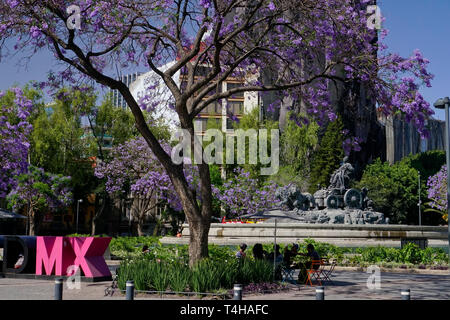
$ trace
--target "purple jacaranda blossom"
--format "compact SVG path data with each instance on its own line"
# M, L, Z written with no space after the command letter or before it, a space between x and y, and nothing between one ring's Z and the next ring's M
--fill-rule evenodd
M228 217L236 217L247 214L254 214L264 210L270 209L274 207L278 201L275 195L275 191L277 187L275 183L270 182L260 187L258 180L250 177L250 173L241 168L238 168L233 171L233 177L228 180L220 187L213 186L213 195L219 200L223 207L228 213Z
M428 204L430 207L442 212L445 219L445 216L448 222L448 217L446 216L448 203L447 202L447 165L443 165L439 172L429 178L427 182L427 187L428 197L431 201Z
M114 195L120 195L124 196L129 195L142 198L152 198L157 202L165 202L176 211L182 211L182 205L169 177L160 163L148 146L144 139L140 138L132 139L124 143L113 148L110 154L111 161L99 162L95 170L95 176L101 179L105 178L106 189L109 194ZM186 165L185 174L194 189L198 188L195 182L196 170L191 166ZM170 154L171 150L169 145L164 144L165 151ZM143 211L135 214L140 215L145 214L148 208L144 208ZM149 201L148 206L154 206L155 202L151 203Z
M23 91L19 88L13 88L9 90L15 94L14 105L6 105L0 104L0 194L0 198L4 198L11 188L15 187L17 183L15 177L28 171L28 165L27 161L30 144L28 138L33 126L28 122L32 111L32 101L25 97ZM5 93L0 93L1 97Z
M66 177L61 175L57 175L45 172L42 168L38 168L33 166L29 166L26 172L16 176L16 184L9 193L7 197L8 203L11 209L18 211L25 207L30 223L30 234L34 236L35 230L35 226L38 222L37 215L38 212L49 211L55 211L63 209L72 203L73 199L72 191L70 185L70 177Z

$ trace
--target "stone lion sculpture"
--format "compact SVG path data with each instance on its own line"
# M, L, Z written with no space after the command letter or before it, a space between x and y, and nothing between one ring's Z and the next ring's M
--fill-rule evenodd
M289 210L296 210L294 209L306 211L315 206L314 201L314 197L308 193L302 194L299 188L295 185L289 185L289 186L278 188L276 191L276 196L280 201L280 206Z

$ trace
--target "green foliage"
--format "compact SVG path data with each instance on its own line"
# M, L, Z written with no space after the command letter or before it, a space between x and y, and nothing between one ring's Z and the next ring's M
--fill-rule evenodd
M425 181L429 177L437 173L446 162L446 158L445 151L441 150L432 150L434 151L429 151L406 157L401 161L409 166L421 172L421 178Z
M191 282L191 273L188 265L181 263L177 262L177 263L170 264L171 270L168 272L170 277L169 282L169 287L171 291L178 292L184 292L188 289Z
M417 265L420 264L426 265L441 264L446 264L448 261L448 256L442 249L429 247L425 249L421 249L416 245L412 243L408 243L402 248L388 248L379 246L377 247L359 248L355 251L361 256L355 256L352 260L357 263L361 263L365 262L370 263L376 263L378 264L388 262Z
M309 190L312 193L318 190L317 185L328 186L331 175L338 167L344 156L343 144L344 138L342 131L344 127L341 118L338 117L335 121L329 123L323 137L320 142L318 150L314 153L311 165L310 183Z
M310 160L312 153L318 142L318 133L319 127L316 122L311 122L307 125L299 126L292 120L289 119L289 115L288 113L286 125L280 137L280 168L278 173L272 177L272 180L280 185L286 185L293 183L300 187L301 189L306 191L309 185L308 183L311 167L310 169L311 162Z
M346 253L350 252L351 249L347 248L342 248L332 244L322 242L318 242L312 239L305 239L304 242L299 244L299 252L307 253L306 248L308 244L312 244L320 257L325 258L332 258L338 260L336 261L341 261Z
M102 189L102 181L94 177L94 171L90 157L97 157L104 161L108 160L108 147L118 145L130 139L139 135L132 112L128 109L114 107L107 94L99 106L97 104L97 94L91 90L85 91L73 90L69 88L62 88L52 103L47 105L37 103L36 112L32 122L33 130L31 137L31 149L30 154L31 164L43 168L49 172L57 173L73 177L71 183L74 190L75 198L79 199L84 198L86 194L95 193ZM151 118L150 114L144 113L145 120L151 124L150 128L157 139L168 141L170 137L169 127L163 125L158 121ZM38 99L39 95L33 92L29 94Z
M76 108L72 103L69 89L62 89L58 95L59 99L55 99L53 103L46 106L39 114L33 123L33 130L31 138L31 163L35 165L43 168L47 171L72 176L72 171L79 165L77 162L87 155L87 146L82 138L83 134L83 130L81 126L81 119L80 108ZM85 103L91 97L85 96ZM80 98L76 101L80 102Z
M112 253L117 252L123 251L131 253L134 252L141 252L142 246L146 245L150 247L151 246L159 243L160 237L141 236L143 237L122 237L112 238L110 245L110 249Z
M235 256L236 251L239 250L238 245L235 250L229 247L225 246L221 246L213 244L209 244L208 249L209 255L211 259L219 261L224 261L233 259Z
M375 210L383 213L390 218L391 223L408 224L418 224L418 205L419 200L418 191L418 174L417 170L419 170L421 175L421 198L423 203L427 201L426 185L429 175L433 175L439 171L445 159L445 154L441 151L431 151L408 157L392 165L387 162L383 163L378 159L372 164L368 165L364 171L360 182L356 183L355 187L360 189L366 186L369 191L368 195L374 202ZM443 223L441 215L435 212L422 215L422 223L428 225L436 225Z
M32 83L28 83L22 88L23 94L27 99L31 100L33 107L32 113L29 118L30 123L33 123L36 118L42 113L45 107L45 104L43 100L43 92L32 87ZM11 90L6 90L3 96L0 97L0 104L13 107L15 104L16 94ZM5 113L0 111L0 116L6 116L10 124L14 125L19 124L20 120L17 116L17 112L11 112ZM12 87L19 87L17 84Z
M224 269L222 263L218 263L208 259L201 260L192 268L190 280L190 287L193 292L205 293L212 292L220 288L222 273Z
M170 264L164 261L151 261L150 263L151 269L150 273L151 277L147 283L147 284L151 290L159 291L160 292L164 291L169 287L171 278L169 273L174 271Z
M33 129L31 136L31 147L30 156L31 164L45 169L46 171L65 175L71 177L71 186L73 187L75 198L80 199L97 187L98 179L95 179L93 172L92 163L87 159L91 154L90 144L93 142L86 137L81 121L81 116L87 108L95 103L95 96L91 93L82 93L78 91L73 91L69 89L61 89L56 98L52 103L38 108L38 114L32 123Z
M448 260L448 256L443 249L439 248L428 247L425 249L421 249L416 245L412 243L406 244L402 249L378 246L376 247L352 248L339 247L328 243L320 242L310 239L306 239L299 243L299 253L307 253L306 246L311 243L321 258L333 259L339 264L345 263L347 260L350 264L362 266L372 263L380 264L391 263L416 265L420 264L425 265L447 264ZM293 261L300 262L305 262L308 258L297 256ZM263 246L266 251L270 252L274 245L265 244ZM280 245L282 253L284 245ZM348 255L353 255L349 260Z
M279 130L278 122L270 120L261 120L259 114L259 108L254 108L250 112L246 114L237 122L233 124L233 129L236 130L245 130L243 131L254 129L257 133L258 145L259 143L259 129L267 129L267 139L266 143L267 147L267 155L271 156L271 130ZM261 164L258 157L258 164L249 164L248 152L246 152L245 159L245 164L239 166L243 168L245 171L250 172L250 177L256 179L260 180L260 183L264 183L268 176L261 176L261 168L267 166ZM250 150L249 143L249 139L245 138L245 150ZM236 165L227 165L227 172L232 172ZM234 154L237 158L237 143L235 143L235 149Z
M368 195L374 202L375 210L384 213L386 217L389 217L391 223L397 224L406 224L417 221L418 211L417 205L418 201L418 174L416 170L408 165L404 162L399 162L393 165L386 162L384 163L377 159L374 163L366 167L360 182L355 185L360 189L364 187L368 188ZM422 199L426 197L425 192L425 188L423 188Z
M217 165L213 164L209 166L210 171L211 183L212 185L216 186L220 186L224 183L223 182L221 175L221 168Z
M146 254L139 253L140 249L132 245L124 245L121 241L120 249L128 249L133 255L128 257L121 262L118 274L118 284L120 289L124 291L127 280L134 280L136 290L142 290L164 292L162 291L210 293L231 289L235 283L249 284L254 283L268 283L273 282L273 264L265 260L254 260L249 250L247 258L241 260L234 257L234 252L238 249L225 246L209 245L210 258L201 260L191 268L189 267L188 246L162 246L155 242L150 246L150 253ZM364 267L374 263L383 266L408 265L431 265L446 264L449 256L441 249L428 247L424 251L413 244L407 244L402 249L381 247L351 248L343 248L327 243L318 242L312 239L306 239L299 244L299 252L306 253L307 244L313 244L315 249L322 258L335 259L339 265L347 263ZM263 244L263 248L269 253L273 248L273 244ZM298 257L294 261L305 262L308 258ZM281 253L286 245L280 244ZM353 254L350 258L347 254Z
M136 290L160 291L172 290L176 292L183 292L187 290L192 292L205 293L215 292L221 289L231 289L235 283L244 283L242 284L268 282L273 281L273 269L271 263L264 261L255 261L248 259L241 261L234 258L226 260L210 259L205 259L201 260L190 269L187 262L179 261L172 262L166 260L156 259L150 254L122 261L119 270L118 284L120 289L124 290L127 280L134 280Z

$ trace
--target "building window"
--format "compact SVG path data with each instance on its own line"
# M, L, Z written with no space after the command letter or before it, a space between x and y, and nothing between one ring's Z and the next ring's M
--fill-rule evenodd
M232 114L235 115L242 115L244 112L244 102L240 101L229 101L227 104L227 112Z
M195 120L195 132L205 132L207 128L207 124L208 118L199 118Z
M226 129L229 130L234 130L234 126L238 123L236 121L228 117L227 116L226 123Z
M241 82L237 83L231 83L227 82L227 91L236 88L241 87L243 84ZM231 99L243 99L244 97L244 92L238 92L240 93L236 93L230 96Z
M210 104L200 112L201 114L206 115L221 115L221 106L219 103L215 102L214 102Z

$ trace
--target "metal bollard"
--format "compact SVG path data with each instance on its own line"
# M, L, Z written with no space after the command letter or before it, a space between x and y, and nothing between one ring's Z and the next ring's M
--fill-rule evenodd
M233 300L242 300L242 285L240 284L235 284L234 287L234 291Z
M410 289L402 289L401 292L402 300L410 300Z
M54 296L54 300L62 300L63 294L63 278L59 278L55 279L55 285Z
M316 300L325 300L324 298L325 296L324 291L324 287L322 286L318 286L320 287L316 287Z
M126 284L126 300L134 300L134 281L127 281Z

